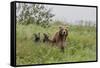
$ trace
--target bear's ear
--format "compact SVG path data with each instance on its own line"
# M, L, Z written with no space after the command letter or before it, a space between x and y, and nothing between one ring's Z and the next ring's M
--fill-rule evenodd
M66 26L66 29L69 29L69 26Z
M63 29L63 27L61 26L59 26L59 29Z
M67 25L65 29L68 30L69 28Z
M69 28L67 25L66 28Z

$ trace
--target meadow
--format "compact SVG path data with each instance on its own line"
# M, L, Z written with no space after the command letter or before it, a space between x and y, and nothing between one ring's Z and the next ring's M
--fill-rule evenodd
M89 61L95 61L96 59L96 27L94 26L89 26L73 25L69 25L69 30L68 28L69 34L66 41L67 45L66 43L65 51L63 54L58 47L52 47L50 43L43 43L42 41L37 43L35 42L34 41L34 35L32 34L40 32L41 34L41 41L43 37L42 33L43 34L44 33L48 33L51 38L55 33L57 30L58 32L58 26L60 26L60 24L53 24L49 27L48 28L44 28L40 26L31 24L27 25L16 24L16 64L19 65L36 64L41 64L54 63L71 62Z

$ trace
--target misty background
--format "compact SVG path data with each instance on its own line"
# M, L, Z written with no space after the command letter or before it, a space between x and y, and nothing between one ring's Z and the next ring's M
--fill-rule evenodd
M94 7L87 7L73 6L56 5L49 5L45 4L47 5L41 4L30 4L24 3L26 4L22 3L17 3L17 14L16 12L18 20L21 18L22 18L21 20L27 19L27 23L28 22L29 18L31 22L35 22L31 20L34 20L32 19L36 20L37 17L37 20L41 20L39 21L34 21L36 22L45 23L50 22L51 19L52 21L52 23L56 21L59 21L65 23L77 25L79 24L86 25L88 23L91 25L96 25L96 8ZM45 18L44 22L43 19L43 18ZM41 7L40 8L40 9L37 8ZM36 13L35 11L36 9ZM44 9L41 9L42 8Z
M81 20L89 22L91 22L91 24L95 24L96 22L96 8L92 7L82 7L78 6L80 7L76 6L63 6L59 5L61 6L57 5L44 5L48 8L51 8L52 9L52 13L55 14L54 19L55 20L59 20L65 22L65 23L76 24L80 23Z

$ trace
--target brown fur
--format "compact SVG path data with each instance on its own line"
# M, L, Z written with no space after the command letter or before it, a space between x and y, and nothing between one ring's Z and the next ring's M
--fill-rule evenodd
M50 42L49 35L45 33L43 33L44 38L43 36L43 42Z
M37 33L33 34L34 36L34 40L35 42L39 42L40 40L40 33L35 34Z
M68 36L68 32L67 28L59 27L59 31L55 33L55 34L52 40L53 46L55 43L55 45L60 47L61 51L65 52L64 51L64 44L66 41L66 37Z

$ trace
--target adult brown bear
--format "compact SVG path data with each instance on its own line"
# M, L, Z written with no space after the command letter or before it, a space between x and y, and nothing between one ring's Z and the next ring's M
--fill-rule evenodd
M55 45L59 47L60 47L61 51L64 52L65 42L66 42L66 38L68 35L68 27L65 28L65 27L60 26L59 29L59 31L55 33L55 34L52 40L53 45Z

